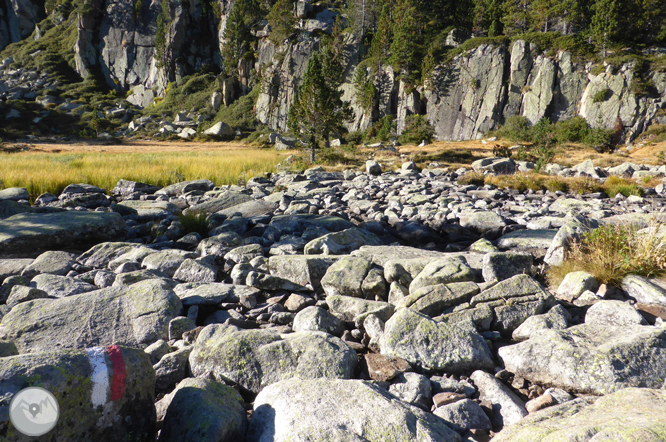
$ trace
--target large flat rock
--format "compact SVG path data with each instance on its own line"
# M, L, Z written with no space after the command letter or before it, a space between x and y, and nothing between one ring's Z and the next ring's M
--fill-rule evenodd
M0 339L7 339L14 342L20 353L47 351L55 349L80 349L89 347L115 344L133 347L141 347L154 342L159 339L168 339L168 326L171 319L179 315L182 308L181 302L168 284L161 280L153 280L142 281L127 287L114 287L58 299L39 299L22 303L13 308L0 322Z
M25 213L12 216L0 222L0 257L5 258L32 257L44 251L65 248L87 248L96 243L124 239L127 231L127 227L122 217L118 213L95 212L68 211L55 213Z
M661 388L666 378L666 328L635 325L616 326L596 323L579 325L563 330L543 330L522 343L500 348L498 352L504 363L507 370L534 383L561 388L578 392L602 395L629 387Z
M602 441L625 442L663 442L666 438L666 391L648 389L628 388L598 399L586 398L579 398L554 407L550 407L530 415L517 424L502 431L494 438L492 442L543 442L568 441L587 442Z
M322 378L351 378L357 363L356 353L340 339L323 332L300 332L281 335L271 330L241 330L236 327L217 324L212 324L201 330L189 359L191 370L196 377L211 378L222 381L231 381L248 391L257 393L266 386L284 379L297 378L303 379Z
M374 383L357 380L336 380L332 379L300 380L296 379L282 381L267 387L257 396L247 438L247 442L311 442L315 441L364 442L412 441L417 442L458 442L461 438L438 417L407 404Z

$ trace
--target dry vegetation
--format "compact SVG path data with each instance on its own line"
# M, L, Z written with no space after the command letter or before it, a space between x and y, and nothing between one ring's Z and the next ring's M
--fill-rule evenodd
M575 271L584 271L593 275L599 282L619 287L623 278L631 273L651 277L663 277L666 273L666 226L655 222L647 228L640 230L634 225L618 226L612 225L600 227L584 235L580 241L574 243L566 259L562 265L549 268L548 273L548 279L551 286L557 287L568 273Z
M274 172L276 164L283 160L283 155L273 150L250 149L234 143L188 144L153 143L153 144L103 146L97 145L39 145L27 151L15 153L0 153L0 178L3 187L26 187L33 198L46 191L57 195L67 185L73 183L89 183L108 190L112 189L119 179L133 180L163 186L184 180L199 179L209 179L219 185L233 184L267 172Z

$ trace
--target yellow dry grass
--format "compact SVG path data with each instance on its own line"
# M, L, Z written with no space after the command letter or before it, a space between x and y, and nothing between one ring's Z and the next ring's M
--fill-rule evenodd
M110 191L121 178L163 186L185 180L200 179L209 179L219 185L233 184L267 172L273 172L284 155L273 150L255 149L232 143L187 144L183 146L175 143L141 143L143 144L106 146L98 145L36 145L26 152L12 153L0 153L0 178L3 187L26 187L33 198L46 191L57 195L70 183L89 183Z

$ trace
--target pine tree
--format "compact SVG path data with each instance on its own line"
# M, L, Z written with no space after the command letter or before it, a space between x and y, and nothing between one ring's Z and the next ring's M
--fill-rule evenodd
M529 29L529 22L531 6L531 0L508 0L504 5L504 12L501 20L505 28L505 33L512 35L524 33Z
M420 76L420 62L423 58L422 36L424 29L424 25L418 10L409 0L402 0L396 9L393 40L390 47L390 62L408 84L415 84Z
M294 5L292 0L278 0L272 8L267 17L267 19L271 27L270 40L277 46L292 35L295 29L296 19L294 15Z
M330 133L344 128L343 123L353 118L353 112L347 103L341 100L342 91L332 87L326 77L321 60L321 55L315 51L309 60L302 84L297 91L297 95L289 111L288 126L293 133L305 139L310 149L310 160L313 164L315 157L315 151L319 146L319 140L327 141Z
M603 55L606 58L608 45L614 38L618 25L619 18L618 13L618 6L616 0L598 0L593 7L594 13L590 27L592 40L598 45L602 47Z
M257 19L256 15L259 8L255 0L237 0L234 4L226 25L223 36L224 43L222 49L222 53L225 63L225 70L228 75L232 75L237 73L238 62L249 49L254 40L250 30L252 24Z

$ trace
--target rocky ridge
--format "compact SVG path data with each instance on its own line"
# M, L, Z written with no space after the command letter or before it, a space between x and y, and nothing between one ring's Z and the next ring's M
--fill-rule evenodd
M626 277L620 290L605 286L583 272L570 273L557 289L543 286L543 267L559 264L572 237L602 224L631 223L645 226L664 215L665 184L647 189L643 198L507 190L458 183L465 170L452 171L433 164L422 170L407 162L398 172L382 172L379 164L369 161L366 171L327 172L320 168L253 178L244 186L217 187L208 180L182 182L163 188L122 180L110 192L84 184L69 185L60 196L42 194L31 208L24 188L0 191L0 410L7 410L12 394L37 382L57 395L63 417L52 433L54 441L86 438L154 440L310 440L325 433L330 440L353 441L417 440L428 441L546 440L547 433L593 441L596 433L621 441L642 433L642 440L664 440L663 409L666 366L666 290L661 282L634 275ZM660 168L626 163L608 170L584 164L566 170L552 164L549 169L565 176L665 174ZM111 380L118 377L121 357L125 393L94 394L93 369L101 363ZM207 213L208 236L185 232L178 213ZM498 158L478 161L471 168L481 171L531 168L531 164ZM8 440L26 440L13 427L5 413L0 413L0 435Z

